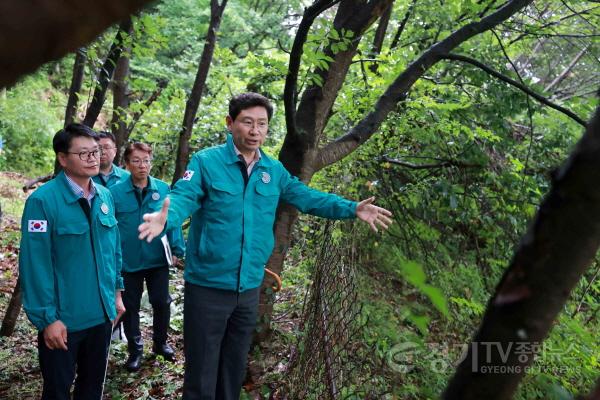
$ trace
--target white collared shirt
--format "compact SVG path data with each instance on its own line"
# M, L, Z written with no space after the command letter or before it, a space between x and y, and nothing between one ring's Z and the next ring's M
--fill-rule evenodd
M68 174L65 171L65 176L69 185L72 190L74 194L81 198L85 198L91 206L92 201L96 193L96 189L91 179L90 180L90 188L89 193L87 197L85 197L83 188L70 178Z
M234 144L234 149L237 156L246 164L248 177L249 177L254 166L261 158L260 150L258 149L256 150L254 158L249 164L247 164L243 155Z

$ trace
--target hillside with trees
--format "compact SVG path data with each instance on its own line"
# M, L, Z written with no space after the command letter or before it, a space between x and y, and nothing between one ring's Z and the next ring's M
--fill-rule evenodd
M34 329L21 311L18 278L19 226L25 196L51 178L56 170L52 142L54 133L72 121L115 133L120 153L128 142L143 141L154 149L153 175L171 184L181 177L193 152L225 142L227 105L231 95L253 90L271 99L276 108L263 149L309 186L357 200L375 196L379 205L393 211L394 223L388 231L375 234L351 221L334 223L299 213L294 207L280 202L274 229L277 244L266 267L282 277L282 290L274 291L275 279L267 274L261 292L260 314L242 399L600 399L600 190L600 40L600 3L592 0L330 0L211 0L46 2L44 8L13 0L0 5L0 140L0 317L0 399L39 399L41 387ZM105 399L175 399L180 395L183 375L183 268L171 268L172 343L179 354L175 363L149 358L138 375L123 370L127 345L112 343ZM144 297L143 329L150 329L149 304Z

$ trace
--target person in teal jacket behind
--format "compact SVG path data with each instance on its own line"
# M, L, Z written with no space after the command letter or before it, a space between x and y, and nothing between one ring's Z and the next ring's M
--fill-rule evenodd
M108 189L94 184L90 178L98 173L100 150L96 134L91 128L78 124L70 124L54 136L53 145L58 160L63 169L56 177L32 193L26 201L22 221L19 269L23 295L23 305L28 318L38 330L38 346L40 367L44 381L42 399L68 399L75 375L74 399L100 399L108 355L112 324L125 310L120 296L124 285L121 276L121 248L113 199Z
M99 143L102 150L102 154L100 158L100 166L99 173L93 177L94 182L108 188L118 183L123 181L129 177L129 172L113 163L117 153L116 139L113 133L107 131L98 132Z
M179 226L184 219L192 215L186 253L184 313L184 337L185 367L183 400L208 399L238 400L245 372L247 355L256 321L260 287L264 274L264 267L272 251L274 243L273 230L277 205L282 200L309 214L334 219L357 218L368 223L376 231L378 226L385 228L391 223L390 212L372 204L373 197L359 203L310 188L289 173L280 162L266 155L260 148L266 137L273 109L268 99L256 93L245 93L231 99L226 123L230 133L225 144L203 150L195 154L160 211L143 216L145 221L139 228L141 238L151 240L162 232L167 221L167 228Z
M152 161L152 147L143 143L132 143L124 150L124 161L130 173L126 179L110 188L114 199L123 252L123 274L125 290L123 300L127 311L123 318L123 325L128 344L129 357L124 366L133 373L141 368L143 345L140 329L139 312L144 280L148 288L149 300L153 309L153 351L168 360L172 360L175 352L167 342L167 334L170 318L169 267L165 248L159 236L149 243L138 238L138 227L142 220L143 214L158 210L171 189L168 184L149 175ZM172 255L172 263L177 264L177 257L182 257L185 250L181 226L166 231L166 235Z

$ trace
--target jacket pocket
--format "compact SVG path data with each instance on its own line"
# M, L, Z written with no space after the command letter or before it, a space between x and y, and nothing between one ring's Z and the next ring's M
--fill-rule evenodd
M235 185L229 182L213 182L210 187L210 192L207 200L202 205L204 209L204 214L208 221L212 222L217 221L223 221L227 222L236 218L237 215L241 215L241 211L243 207L243 197L242 193L244 189L242 184Z
M137 204L129 204L125 205L120 205L117 207L116 208L116 214L127 213L125 214L138 211L139 208Z
M94 242L99 244L99 248L97 249L107 266L111 265L114 269L115 261L115 256L117 248L121 243L117 244L117 219L112 215L98 215L98 221L97 236L94 241Z
M231 195L236 195L242 192L244 188L237 185L233 185L229 183L225 182L213 182L211 186L214 191L218 192L222 192Z
M98 218L101 224L102 225L107 228L111 228L117 225L117 221L115 217L112 215L100 215Z
M259 181L256 185L255 190L256 193L254 201L254 206L255 212L262 216L267 224L272 224L275 216L275 212L279 201L280 191L277 186L270 184L265 184Z
M66 223L63 225L57 226L56 231L57 235L81 235L86 233L89 229L89 224L86 222L77 222L75 223Z

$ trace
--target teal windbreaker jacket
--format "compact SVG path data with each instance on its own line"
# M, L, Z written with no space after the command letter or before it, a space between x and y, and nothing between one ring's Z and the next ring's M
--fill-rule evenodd
M138 238L139 234L138 227L143 221L142 217L146 213L151 213L159 210L170 189L168 184L160 180L150 176L146 194L140 205L136 196L136 192L130 175L123 181L109 188L115 201L116 216L120 233L123 258L123 272L134 272L147 269L165 266L167 262L163 246L161 242L161 237L157 237L150 243ZM181 227L177 227L166 232L174 256L182 257L186 251Z
M99 174L93 177L94 182L105 187L109 188L116 184L121 182L127 179L131 175L128 171L114 164L113 165L113 169L111 173L106 180L102 174Z
M261 150L261 158L254 166L246 186L240 167L240 161L236 155L232 137L228 135L227 143L195 153L183 177L177 182L170 195L171 203L168 215L167 228L180 226L183 220L192 214L192 220L188 236L184 280L196 285L241 292L259 287L263 279L265 265L272 252L274 241L273 229L277 204L282 200L294 206L302 212L333 219L355 218L357 203L332 194L324 193L307 186L289 173L280 162L269 157Z
M95 185L96 193L91 207L90 222L69 185L63 172L38 189L27 199L22 219L22 236L20 248L19 269L23 293L23 305L29 320L40 330L60 319L70 331L78 331L103 323L107 317L112 320L116 317L115 290L124 288L121 273L121 251L119 233L114 211L114 202L109 190L99 185Z

